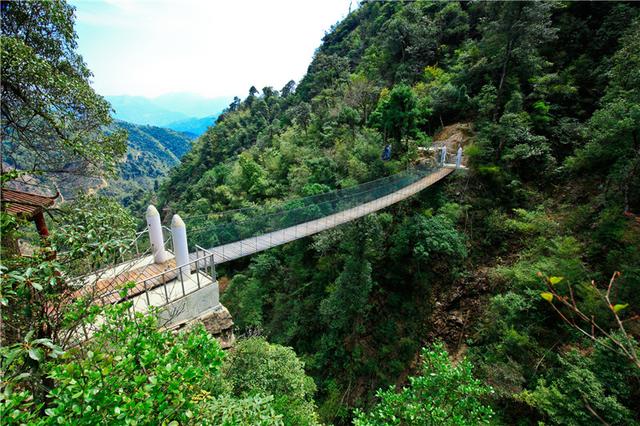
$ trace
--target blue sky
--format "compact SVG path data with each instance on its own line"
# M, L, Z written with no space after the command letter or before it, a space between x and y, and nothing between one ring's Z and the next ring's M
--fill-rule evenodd
M298 81L303 76L315 50L320 44L322 35L346 15L350 6L355 8L358 0L70 0L76 8L76 27L79 49L94 75L92 83L97 92L103 95L139 95L152 97L167 93L188 92L208 97L245 95L252 84L260 89L265 86L273 86L278 89L291 79Z

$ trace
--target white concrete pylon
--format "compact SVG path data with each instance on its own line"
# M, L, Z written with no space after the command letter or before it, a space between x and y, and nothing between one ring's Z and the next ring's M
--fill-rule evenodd
M168 257L164 247L164 241L159 213L155 206L149 205L146 212L146 218L151 246L151 248L155 263L164 263Z
M172 218L171 228L174 251L175 251L176 266L180 267L184 278L188 277L190 273L188 244L187 239L186 226L184 222L177 213Z

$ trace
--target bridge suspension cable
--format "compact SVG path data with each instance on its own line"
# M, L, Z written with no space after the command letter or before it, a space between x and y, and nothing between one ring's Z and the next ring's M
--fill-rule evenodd
M204 247L211 247L226 244L297 225L337 213L376 199L397 191L436 171L441 167L418 166L396 174L347 188L288 201L281 205L258 208L250 208L211 214L185 217L185 221L188 225L190 245L198 245Z

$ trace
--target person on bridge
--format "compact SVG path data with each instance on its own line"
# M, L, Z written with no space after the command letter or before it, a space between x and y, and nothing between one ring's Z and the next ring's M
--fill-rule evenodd
M387 144L384 149L382 155L382 160L387 161L389 161L391 158L391 145L389 144Z
M458 151L457 149L456 164L456 168L460 168L461 167L462 153L463 153L462 146L459 146Z

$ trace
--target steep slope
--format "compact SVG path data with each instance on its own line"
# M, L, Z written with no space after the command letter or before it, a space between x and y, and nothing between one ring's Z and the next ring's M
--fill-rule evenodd
M624 272L617 282L616 305L628 305L621 314L631 324L638 313L640 277L640 230L630 216L640 209L639 94L640 9L638 3L470 2L365 2L326 35L299 87L251 89L247 98L233 102L172 172L160 191L163 204L187 218L192 240L209 231L206 213L267 204L295 203L295 199L369 181L406 167L434 137L445 141L451 136L437 131L453 122L473 123L474 141L465 151L471 170L467 176L460 176L401 205L345 226L221 268L219 274L230 281L223 298L239 328L253 334L257 329L274 342L294 347L317 382L320 411L324 420L348 425L354 408L371 405L377 387L402 383L415 366L421 346L443 338L452 352L466 346L481 379L495 388L491 401L498 419L506 424L588 424L592 423L631 424L639 420L640 374L622 352L605 348L618 346L617 327L596 283L606 283L616 269ZM594 317L606 333L584 338L550 306L545 276L565 277L555 289ZM392 160L383 162L381 154L386 144L392 144ZM629 334L638 337L638 325L629 325Z
M165 127L176 131L190 134L195 136L199 136L203 134L210 127L214 124L216 119L218 115L213 115L208 117L200 118L192 118L178 121L167 124Z
M116 127L128 131L128 147L126 156L120 167L118 177L108 182L107 186L101 192L118 197L126 206L139 200L145 192L150 191L157 187L159 181L165 176L171 168L177 164L182 156L189 151L193 137L189 135L160 127L138 125L117 120Z

